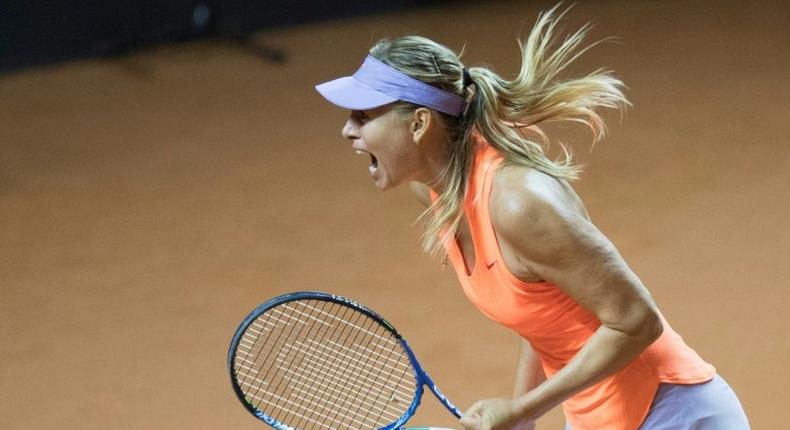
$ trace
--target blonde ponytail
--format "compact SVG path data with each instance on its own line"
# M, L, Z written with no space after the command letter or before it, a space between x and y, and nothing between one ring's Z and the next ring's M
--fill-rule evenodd
M557 40L556 25L569 9L557 15L555 7L541 14L526 40L519 42L522 59L521 69L513 80L507 80L485 67L472 67L467 70L473 84L464 87L463 64L453 51L428 39L417 36L406 36L393 40L383 40L371 49L371 55L415 78L471 99L467 113L458 118L442 114L449 137L448 153L450 161L439 180L441 192L435 202L424 214L423 249L432 254L442 253L445 245L457 233L473 150L474 132L478 133L500 152L508 164L530 167L555 177L570 180L578 178L581 168L573 163L570 151L563 145L563 158L554 161L546 155L545 148L550 142L540 126L550 122L579 122L591 130L594 143L602 139L606 131L605 123L597 112L601 108L621 109L629 104L623 92L623 83L608 71L600 69L581 77L559 80L559 74L583 53L600 42L581 46L590 28L587 24L561 41ZM401 101L397 108L409 114L416 106Z

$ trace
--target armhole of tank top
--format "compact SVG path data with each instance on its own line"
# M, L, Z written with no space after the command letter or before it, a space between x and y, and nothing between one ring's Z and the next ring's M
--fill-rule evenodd
M547 285L554 286L551 282L546 281L532 282L525 282L515 276L505 264L490 212L490 200L493 188L493 184L494 176L497 170L504 162L504 158L500 158L491 162L484 174L484 178L480 193L480 197L485 202L480 202L483 206L481 207L483 214L488 220L487 224L484 228L486 229L486 235L490 236L490 240L484 242L488 244L485 251L485 262L486 266L498 271L508 280L519 288L528 289L545 288ZM488 249L492 247L496 249Z
M491 161L486 168L483 174L483 178L478 196L479 201L476 203L481 205L481 213L486 222L482 227L485 230L479 233L485 237L482 238L485 245L485 255L483 256L487 267L504 264L503 258L491 216L490 205L490 201L493 189L493 181L497 170L504 162L504 158L498 158ZM506 273L510 273L508 269L504 268Z

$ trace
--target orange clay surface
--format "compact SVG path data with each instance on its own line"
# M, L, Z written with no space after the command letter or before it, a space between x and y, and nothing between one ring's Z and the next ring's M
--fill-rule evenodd
M321 289L352 297L379 311L404 333L437 383L462 408L481 398L511 394L517 350L517 337L483 318L466 300L452 275L419 251L419 230L412 223L421 211L404 188L378 193L367 176L368 157L357 157L339 135L347 113L322 101L312 84L355 71L372 42L383 36L417 32L459 49L466 43L468 64L488 64L509 78L518 70L516 36L527 31L545 2L489 2L322 23L260 33L258 42L287 51L286 65L268 64L237 48L213 41L157 48L110 60L92 59L0 76L0 387L0 428L7 430L260 429L266 425L249 416L232 394L225 367L226 348L237 323L255 305L274 295L292 290ZM598 226L607 234L651 291L670 322L705 359L713 363L738 392L755 429L780 429L789 426L790 294L790 79L790 9L785 3L705 2L600 1L580 4L569 14L568 29L596 19L592 38L616 35L619 42L599 45L574 66L575 74L609 66L627 83L634 107L621 117L609 113L610 136L590 152L584 131L559 130L588 168L576 187ZM452 427L455 422L428 396L412 424ZM539 429L561 429L563 415L556 409L539 422Z

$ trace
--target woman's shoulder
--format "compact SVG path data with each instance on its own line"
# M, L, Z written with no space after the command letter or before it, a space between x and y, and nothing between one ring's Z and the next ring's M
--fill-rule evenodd
M531 211L551 208L555 210L576 212L581 211L586 215L586 211L580 198L566 179L558 178L534 168L511 164L503 164L494 174L492 183L491 202L495 203L507 212L516 212Z
M489 210L492 222L497 232L505 235L514 234L522 235L529 233L539 236L544 235L571 222L579 217L589 220L589 216L580 198L566 180L554 177L537 169L524 166L505 164L494 175L489 203Z

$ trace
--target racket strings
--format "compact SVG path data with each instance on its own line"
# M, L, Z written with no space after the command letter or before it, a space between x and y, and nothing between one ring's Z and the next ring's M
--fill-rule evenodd
M315 374L311 368L308 372L300 371L296 372L292 369L299 369L305 357L294 354L293 358L288 358L289 353L295 353L299 350L293 349L289 339L299 338L303 330L308 329L307 338L314 337L323 338L330 328L328 324L308 324L317 321L314 317L307 319L296 317L278 308L271 311L271 316L275 317L277 324L301 324L300 329L297 333L297 337L285 337L286 342L278 349L275 361L269 368L266 377L274 370L277 378L276 371L281 371L276 385L272 389L272 393L282 393L284 388L291 387L297 398L290 400L290 396L280 396L272 394L270 404L275 408L272 415L282 422L291 422L297 418L301 421L306 420L311 423L322 424L311 416L326 412L326 407L314 401L306 400L301 392L310 390L299 389ZM262 404L266 401L263 397L256 406L260 409ZM295 384L291 379L297 379ZM320 305L326 306L326 302ZM299 380L300 375L303 380Z
M306 365L311 367L312 371L306 375L310 382L309 389L315 393L313 397L324 412L341 411L346 404L353 390L343 390L344 381L349 377L353 379L354 375L345 375L338 371L335 367L341 364L336 356L331 355L331 348L325 348L329 350L324 352L323 342L312 339L299 344L305 357ZM332 418L330 414L322 414L321 423L329 427L340 425L346 422L351 422L359 426L365 423L345 415ZM352 317L359 321L359 316L352 312ZM340 333L344 336L348 336L348 333ZM344 314L351 311L344 309ZM324 335L321 340L326 340ZM337 342L327 341L336 344Z
M334 375L331 368L322 381L316 379L315 383L326 382L337 385L343 377L350 377L350 382L356 384L356 389L351 389L345 393L355 395L351 398L343 395L336 390L325 392L328 396L341 394L335 398L332 407L338 410L345 410L349 412L341 416L343 422L354 422L358 424L370 424L370 419L365 417L360 421L360 412L368 412L378 406L383 411L386 404L376 397L368 397L372 389L378 389L384 387L377 387L373 384L368 384L366 388L362 390L360 384L369 382L362 378L380 377L380 368L362 367L359 374L350 373L339 377ZM382 339L386 339L376 333L371 333L370 328L378 325L374 321L357 312L354 312L355 318L346 320L351 324L345 326L341 335L349 338L352 344L363 347L364 343L358 342L360 334L367 333ZM355 356L354 351L347 348L332 360L338 364L349 361L358 366L364 366L364 362ZM354 405L365 399L374 401L373 405L362 403L363 408L357 407L349 410L348 400ZM397 415L387 414L390 419L397 419ZM358 321L364 321L368 324L364 326L359 325ZM381 355L381 351L375 351L374 356ZM330 341L333 344L343 349L343 346ZM374 341L373 345L379 345ZM323 389L327 385L322 385Z
M246 381L239 381L247 387L241 387L244 392L254 398L261 395L261 391L266 389L267 385L273 387L275 382L278 381L277 375L273 375L272 379L269 378L272 367L269 367L267 372L261 376L258 369L266 368L260 364L268 363L272 354L276 349L279 344L294 335L293 331L298 328L300 330L306 328L304 324L301 325L284 323L277 318L270 318L274 315L268 315L269 318L258 317L251 325L257 327L255 323L259 321L263 332L250 331L249 327L243 336L236 354L238 359L239 350L245 355L245 364L247 364L247 377L251 373L256 376ZM254 354L252 362L248 361L259 339L269 339L271 333L278 333L278 336L273 339L275 341L267 349L263 343ZM249 351L245 353L242 347L242 340L244 346L249 347ZM259 361L260 355L263 351L265 353L264 357Z
M351 343L362 348L352 349L331 341L332 346L339 347L336 351L335 363L342 365L349 363L356 367L356 373L349 372L345 375L340 375L340 378L347 377L352 385L352 388L334 399L324 399L332 402L335 409L346 411L339 417L342 422L354 423L363 426L371 423L361 414L372 408L386 409L387 404L369 396L372 390L382 388L373 385L380 369L372 366L364 366L365 362L358 358L360 353L371 352L366 350L359 338L362 333L369 330L375 323L369 319L362 318L362 314L356 312L354 322L362 321L369 323L355 331L350 330L352 326L347 327L351 333L346 333L350 338ZM338 378L332 376L331 368L327 375L330 383L338 383ZM397 415L390 414L390 419L397 419ZM359 405L365 407L350 408L349 406ZM328 347L324 352L330 352ZM325 393L330 395L335 393Z
M364 363L366 367L362 369L363 377L367 378L366 382L372 378L376 378L381 383L380 387L370 382L363 390L356 393L369 402L377 406L379 412L373 422L378 423L395 421L400 416L390 412L386 409L388 404L396 399L392 394L398 390L398 382L389 377L382 380L382 373L389 371L391 377L392 371L400 367L402 375L406 370L411 369L410 365L404 365L398 362L392 355L403 351L399 349L383 347L378 342L382 339L385 343L391 340L369 331L367 332L377 337L371 344L375 350L363 348L369 360ZM361 418L366 422L371 421L371 413L377 409L369 407L364 409L357 409L354 413L354 419L359 414L364 413ZM413 390L409 392L400 392L399 394L407 404L413 395ZM367 318L371 325L383 331L381 327L371 319ZM365 345L361 342L356 345Z
M356 309L337 303L315 299L287 302L270 309L251 323L241 337L233 360L237 382L247 400L252 406L278 421L292 427L305 430L322 429L375 429L395 421L405 414L415 395L417 385L410 362L398 339L377 321Z
M267 333L260 334L245 332L242 338L245 342L240 342L239 350L243 350L242 345L247 346L252 344L251 349L257 349L254 362L249 367L256 369L267 370L262 374L257 370L253 372L246 368L240 368L237 374L239 385L250 403L258 409L266 411L273 418L286 422L294 417L308 418L310 409L305 407L302 402L294 401L283 395L282 385L287 376L276 372L279 366L272 362L282 355L283 348L288 346L287 340L301 335L310 326L286 313L284 318L281 310L262 315L251 324L258 322L267 327ZM261 351L267 351L261 359Z
M310 373L307 375L308 377L321 375L320 374L323 369L318 368L317 366L313 366L314 371ZM287 399L282 399L281 397L277 399L279 402L274 405L280 407L280 409L284 409L282 404L282 400L289 400ZM363 330L366 330L366 327L359 327L358 324L356 328ZM308 416L303 416L300 418L304 419L308 419L309 421L310 417ZM320 383L318 379L317 378L312 380L315 382L319 382ZM354 324L355 320L351 320L353 326L357 324ZM332 381L332 378L329 378L330 379L329 383L337 381ZM359 410L357 410L354 415L358 414ZM326 394L333 394L332 391L331 391ZM341 424L340 422L336 422L333 424ZM347 335L347 333L343 332L342 335ZM322 363L325 365L321 367L326 367L326 363ZM359 425L359 420L357 419L358 420L353 420L356 421ZM348 415L347 415L342 418L348 418ZM328 409L328 407L324 407L324 409ZM279 419L283 419L282 417L278 417ZM310 406L316 406L314 405L307 405ZM349 327L343 327L347 329ZM336 390L332 390L335 391L340 390L338 389ZM337 404L333 406L337 407ZM319 362L318 364L323 364ZM326 380L327 378L323 378ZM320 412L322 411L318 411L316 412ZM356 319L359 320L359 318ZM321 404L317 405L320 406L320 405ZM325 421L326 420L322 421L325 422ZM360 360L355 360L358 361ZM353 374L352 377L354 376ZM294 402L289 402L292 403ZM327 418L329 417L324 417Z
M392 381L397 381L396 385L402 381L408 369L404 367L398 370L395 366L389 366L389 372L386 379ZM404 395L396 389L392 389L389 400L392 401L399 401L407 400L404 402L407 406L409 398L407 396L403 400L397 395ZM374 421L377 422L381 422L383 418L386 421L393 421L385 418L386 411L382 409L379 412ZM389 394L384 391L378 391L376 398L377 401L386 400L381 398L382 395ZM373 410L369 409L365 416L366 420ZM396 379L395 377L395 373L399 373Z

